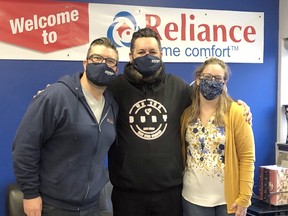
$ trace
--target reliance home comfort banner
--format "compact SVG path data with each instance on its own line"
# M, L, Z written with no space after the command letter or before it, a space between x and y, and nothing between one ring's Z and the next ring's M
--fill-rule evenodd
M258 63L263 63L264 29L264 13L256 12L227 11L153 7L106 4L62 2L56 1L0 1L0 59L59 60L83 60L90 43L97 37L108 37L115 43L119 51L120 61L128 62L130 42L133 33L140 28L149 27L155 30L158 34L162 44L163 60L167 62L201 62L212 56L220 58L227 62Z

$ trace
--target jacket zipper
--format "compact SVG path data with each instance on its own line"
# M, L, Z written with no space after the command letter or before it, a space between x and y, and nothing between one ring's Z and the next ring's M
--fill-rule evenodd
M84 197L83 200L84 201L87 197L90 190L91 179L92 173L93 162L93 158L94 158L98 149L98 146L101 145L97 142L96 148L94 150L92 155L90 168L88 178L88 183L86 192ZM100 121L98 128L99 132L97 137L97 141L98 141L100 136L101 130L101 125L104 120L107 116L109 112L110 108L109 108L103 117Z

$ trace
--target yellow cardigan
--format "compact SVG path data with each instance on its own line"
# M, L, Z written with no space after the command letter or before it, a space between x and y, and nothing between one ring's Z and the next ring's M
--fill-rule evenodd
M230 111L226 116L225 137L226 135L225 152L225 166L224 183L225 197L227 205L227 209L228 213L235 213L235 209L231 210L230 208L235 201L237 205L247 207L251 205L251 199L253 187L255 152L254 137L251 125L248 124L245 119L243 107L239 105L235 102L232 102L231 106ZM183 119L184 113L181 120L181 134L183 149L183 158L186 158L185 140L185 130L187 126L187 120Z

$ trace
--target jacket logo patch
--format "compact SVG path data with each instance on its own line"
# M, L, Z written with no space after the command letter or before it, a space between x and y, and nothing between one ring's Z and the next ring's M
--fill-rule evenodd
M153 140L159 138L165 131L167 127L167 111L165 107L159 102L152 99L145 99L140 101L139 101L132 106L129 112L129 121L130 127L135 134L139 137L146 140Z
M107 122L113 124L114 124L114 123L113 119L107 118Z

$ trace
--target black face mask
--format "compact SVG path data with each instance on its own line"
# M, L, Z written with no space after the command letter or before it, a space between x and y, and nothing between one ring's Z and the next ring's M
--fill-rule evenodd
M153 75L159 70L162 64L162 63L161 59L155 56L148 54L147 55L133 59L133 60L132 64L137 71L145 78Z
M115 79L116 75L114 70L106 65L105 63L90 63L86 65L86 75L89 81L98 86L107 86Z
M220 81L210 80L200 79L200 83L199 85L201 94L202 94L204 98L208 100L212 100L216 98L218 95L222 94L223 90L224 82Z

